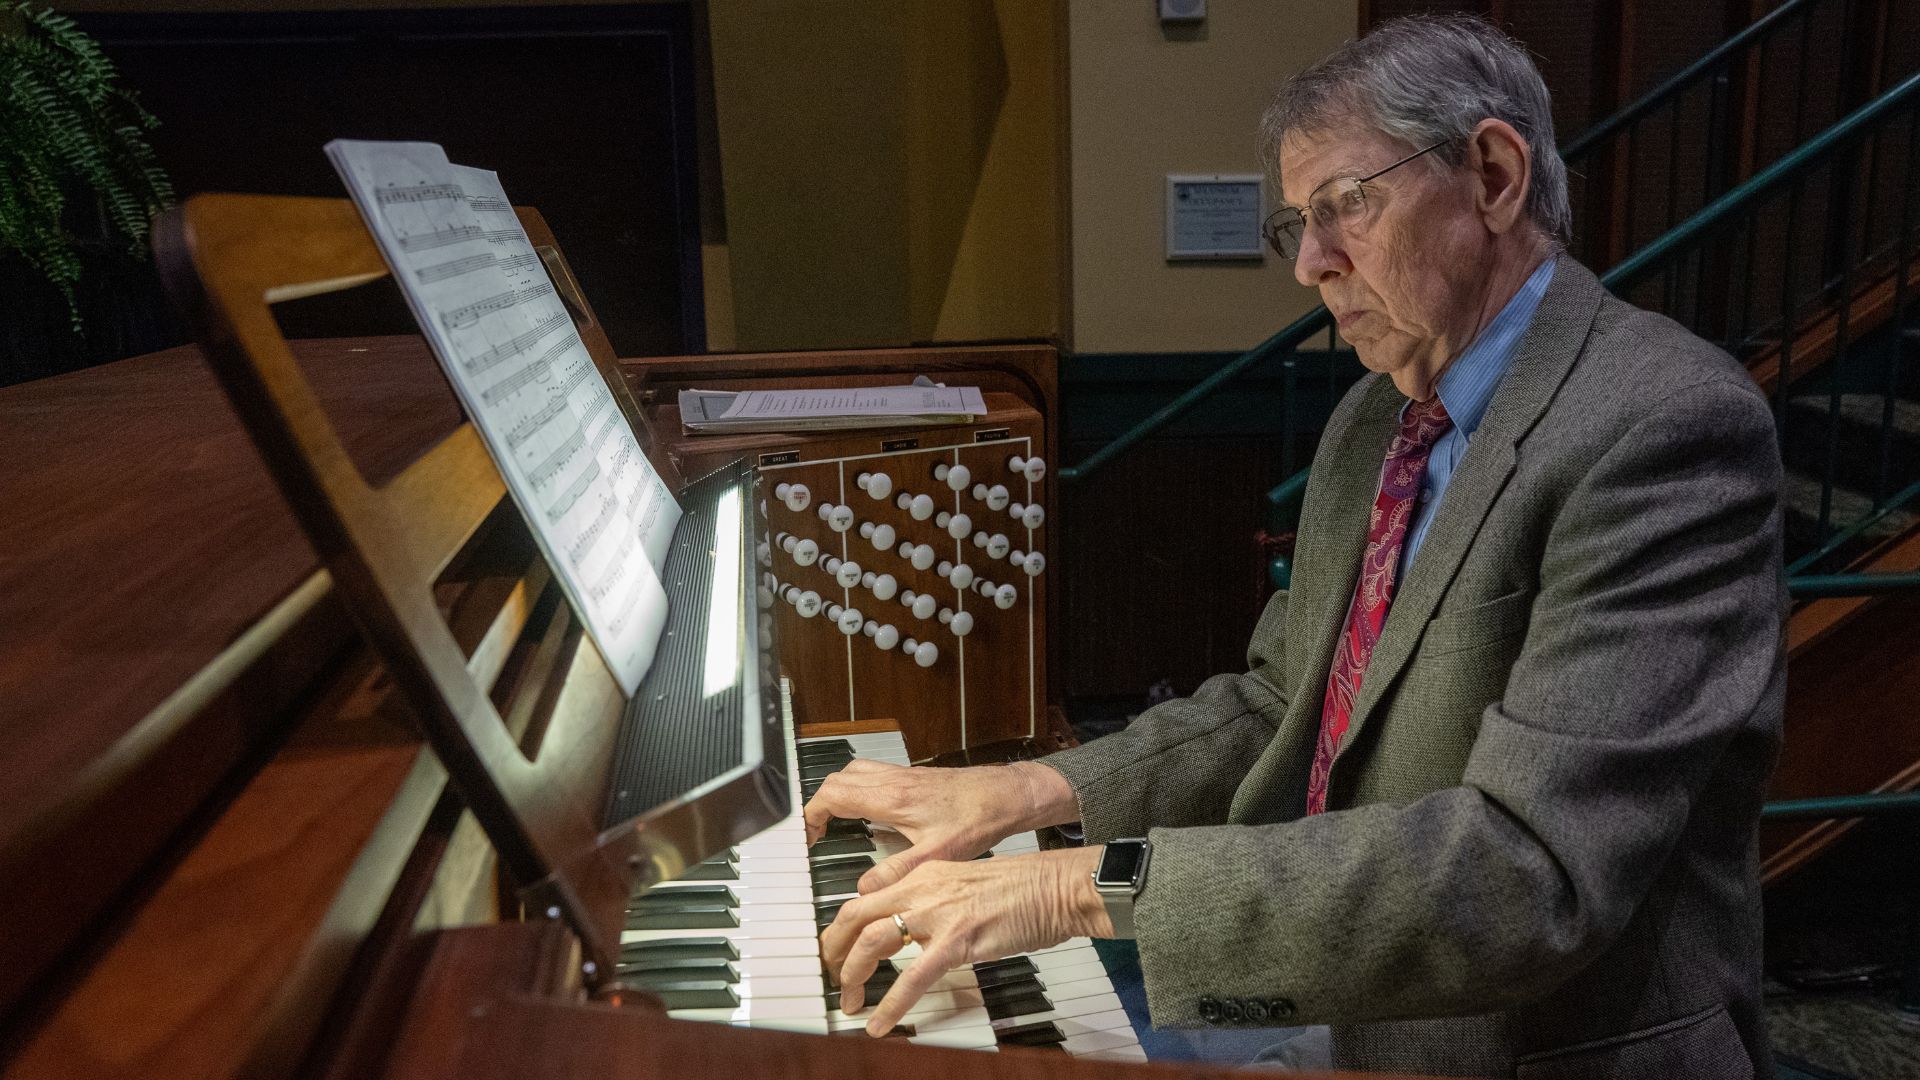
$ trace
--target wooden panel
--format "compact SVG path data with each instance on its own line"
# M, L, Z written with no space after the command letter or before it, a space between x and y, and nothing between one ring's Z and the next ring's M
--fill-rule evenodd
M217 701L178 698L177 691L315 573L318 562L196 350L191 346L0 391L0 499L11 511L0 516L0 710L8 735L0 744L0 794L0 878L16 884L0 893L0 921L36 932L0 934L0 1010L66 947L232 770L284 735L267 721L322 673L354 635L323 580L292 637L298 641ZM295 347L322 395L347 404L338 417L340 437L361 459L394 471L421 435L458 422L458 409L417 338L369 338Z

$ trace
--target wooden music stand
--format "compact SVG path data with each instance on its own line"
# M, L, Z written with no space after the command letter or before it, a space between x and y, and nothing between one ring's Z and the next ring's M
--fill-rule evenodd
M662 845L648 831L687 832L686 807L670 807L648 821L603 833L599 827L606 768L626 697L566 602L538 602L552 583L549 568L528 542L508 568L469 585L449 617L436 600L436 587L506 496L505 486L475 427L466 422L391 479L372 486L351 460L274 319L270 305L360 285L389 273L355 206L349 200L203 194L166 213L155 225L155 250L163 280L197 328L219 380L363 631L380 653L460 794L488 834L531 911L570 923L584 952L580 969L589 984L611 977L632 881L677 872L693 848L683 836ZM599 328L536 211L518 210L588 347L646 450L652 443ZM523 659L506 688L499 684L511 654ZM536 753L523 753L522 735L537 732ZM511 690L496 708L494 692ZM701 834L707 847L726 843Z

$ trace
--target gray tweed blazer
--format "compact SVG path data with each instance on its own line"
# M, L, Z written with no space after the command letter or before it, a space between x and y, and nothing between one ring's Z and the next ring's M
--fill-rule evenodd
M1190 698L1159 704L1121 732L1047 759L1075 788L1090 841L1150 834L1155 851L1135 919L1151 1013L1158 1026L1332 1024L1335 1066L1432 1074L1566 1078L1771 1076L1761 1012L1756 816L1780 738L1784 665L1779 452L1767 402L1735 361L1675 324L1612 298L1586 268L1563 256L1536 317L1470 445L1389 613L1331 775L1328 814L1304 818L1305 790L1331 659L1355 581L1385 450L1405 399L1379 374L1363 378L1333 413L1312 466L1291 593L1273 597L1249 645L1248 672L1213 677Z

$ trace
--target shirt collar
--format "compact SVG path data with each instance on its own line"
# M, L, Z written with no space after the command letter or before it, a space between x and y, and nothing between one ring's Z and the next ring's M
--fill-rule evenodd
M1462 435L1470 436L1477 428L1502 377L1511 366L1519 344L1530 325L1551 280L1556 260L1549 257L1534 271L1515 294L1439 379L1435 389L1453 424Z

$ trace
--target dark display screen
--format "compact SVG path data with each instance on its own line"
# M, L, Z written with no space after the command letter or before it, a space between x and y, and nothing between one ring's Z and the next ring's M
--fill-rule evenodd
M1138 872L1145 855L1145 847L1138 843L1117 842L1107 845L1096 877L1096 884L1114 886L1130 885Z

